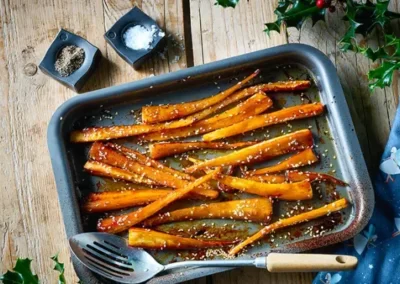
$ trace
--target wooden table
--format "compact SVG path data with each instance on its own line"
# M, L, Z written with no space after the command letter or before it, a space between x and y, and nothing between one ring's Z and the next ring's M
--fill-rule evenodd
M224 9L214 5L215 0L159 0L151 1L99 0L91 1L69 0L60 1L46 0L38 1L0 0L0 178L1 182L0 197L0 273L12 267L18 257L34 258L33 267L44 283L55 283L56 277L50 257L60 251L60 259L66 263L66 276L70 283L76 282L76 277L69 261L69 254L46 142L46 128L51 115L59 105L76 94L48 77L36 69L46 50L58 31L62 27L82 36L98 47L105 58L86 86L84 91L102 88L184 68L286 43L299 42L312 45L325 52L336 66L350 107L364 154L372 174L374 173L387 139L398 102L399 92L398 81L395 77L393 87L377 91L371 96L367 89L366 72L373 64L361 56L351 53L341 54L336 45L337 40L344 31L344 26L339 19L340 12L328 15L328 24L318 23L313 29L308 21L301 31L291 29L280 34L275 33L269 38L262 32L264 23L274 19L273 11L277 1L256 0L242 1L236 9ZM135 5L139 6L152 17L171 35L170 46L166 59L157 57L148 62L143 71L137 72L127 65L104 40L103 34L117 19ZM261 270L245 268L192 281L198 283L311 283L312 275L308 273L296 274L270 274ZM400 5L392 1L391 10L399 11ZM186 49L178 48L171 43L180 44Z

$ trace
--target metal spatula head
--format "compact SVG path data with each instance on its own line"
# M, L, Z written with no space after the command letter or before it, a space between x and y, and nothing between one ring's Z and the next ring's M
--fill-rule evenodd
M140 283L147 280L164 269L164 266L155 261L153 257L143 250L131 248L127 246L127 241L120 237L105 233L84 233L71 237L69 240L71 250L81 263L93 271L102 276L120 283Z

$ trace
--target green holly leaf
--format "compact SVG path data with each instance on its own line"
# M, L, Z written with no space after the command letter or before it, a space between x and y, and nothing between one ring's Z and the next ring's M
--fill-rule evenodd
M38 276L34 274L33 273L31 269L31 264L32 260L27 258L24 259L18 258L16 263L13 269L13 271L7 271L4 275L0 276L0 280L5 284L38 284L39 282Z
M5 284L15 284L24 283L24 281L22 277L19 273L10 271L7 271L4 275L0 276L0 280Z
M381 66L368 72L368 78L372 81L369 85L369 87L371 91L375 89L377 87L383 88L391 85L393 79L393 75L395 71L400 69L400 61L384 61Z
M390 0L378 0L375 7L374 12L374 24L378 24L383 28L385 27L387 23L391 20L388 16L387 14L388 10L388 7Z
M393 19L400 18L400 14L395 13L388 11L388 5L391 0L378 0L376 4L369 1L362 3L353 2L353 0L347 0L346 5L344 21L348 22L349 26L344 36L340 39L339 44L341 50L344 51L351 50L357 52L356 44L355 42L356 34L360 34L365 37L373 31L378 26L384 29L388 29L391 20Z
M285 23L287 27L295 27L299 30L306 19L311 18L313 25L320 20L324 21L325 17L326 9L319 9L316 5L315 0L282 0L278 2L278 6L275 11L277 18L275 22L266 23L265 26L266 27L264 31L269 35L271 31L280 32L280 28L283 23Z
M55 262L55 265L53 269L59 272L60 273L59 276L58 283L61 284L66 284L66 282L64 274L64 264L59 262L58 259L58 254L57 254L50 258Z
M217 0L217 3L216 1L215 5L219 5L225 8L228 7L230 7L235 8L239 1L240 0Z
M390 55L395 58L400 59L400 38L397 38L396 36L388 34L385 34L385 37L386 47L394 49L393 53Z

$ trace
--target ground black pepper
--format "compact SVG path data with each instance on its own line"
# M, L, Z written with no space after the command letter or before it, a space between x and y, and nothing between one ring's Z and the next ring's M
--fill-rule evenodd
M57 57L57 59L55 63L55 68L58 73L63 77L66 77L70 75L78 69L80 68L84 61L85 57L85 53L83 49L74 45L69 45L71 46L65 46L59 53Z

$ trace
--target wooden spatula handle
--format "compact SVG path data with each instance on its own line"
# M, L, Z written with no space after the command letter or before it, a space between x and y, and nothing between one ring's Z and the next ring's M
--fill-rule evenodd
M268 271L273 272L306 272L329 271L336 271L351 270L355 268L357 264L358 260L355 256L340 255L318 254L298 254L276 253L270 253L267 257L267 267Z

